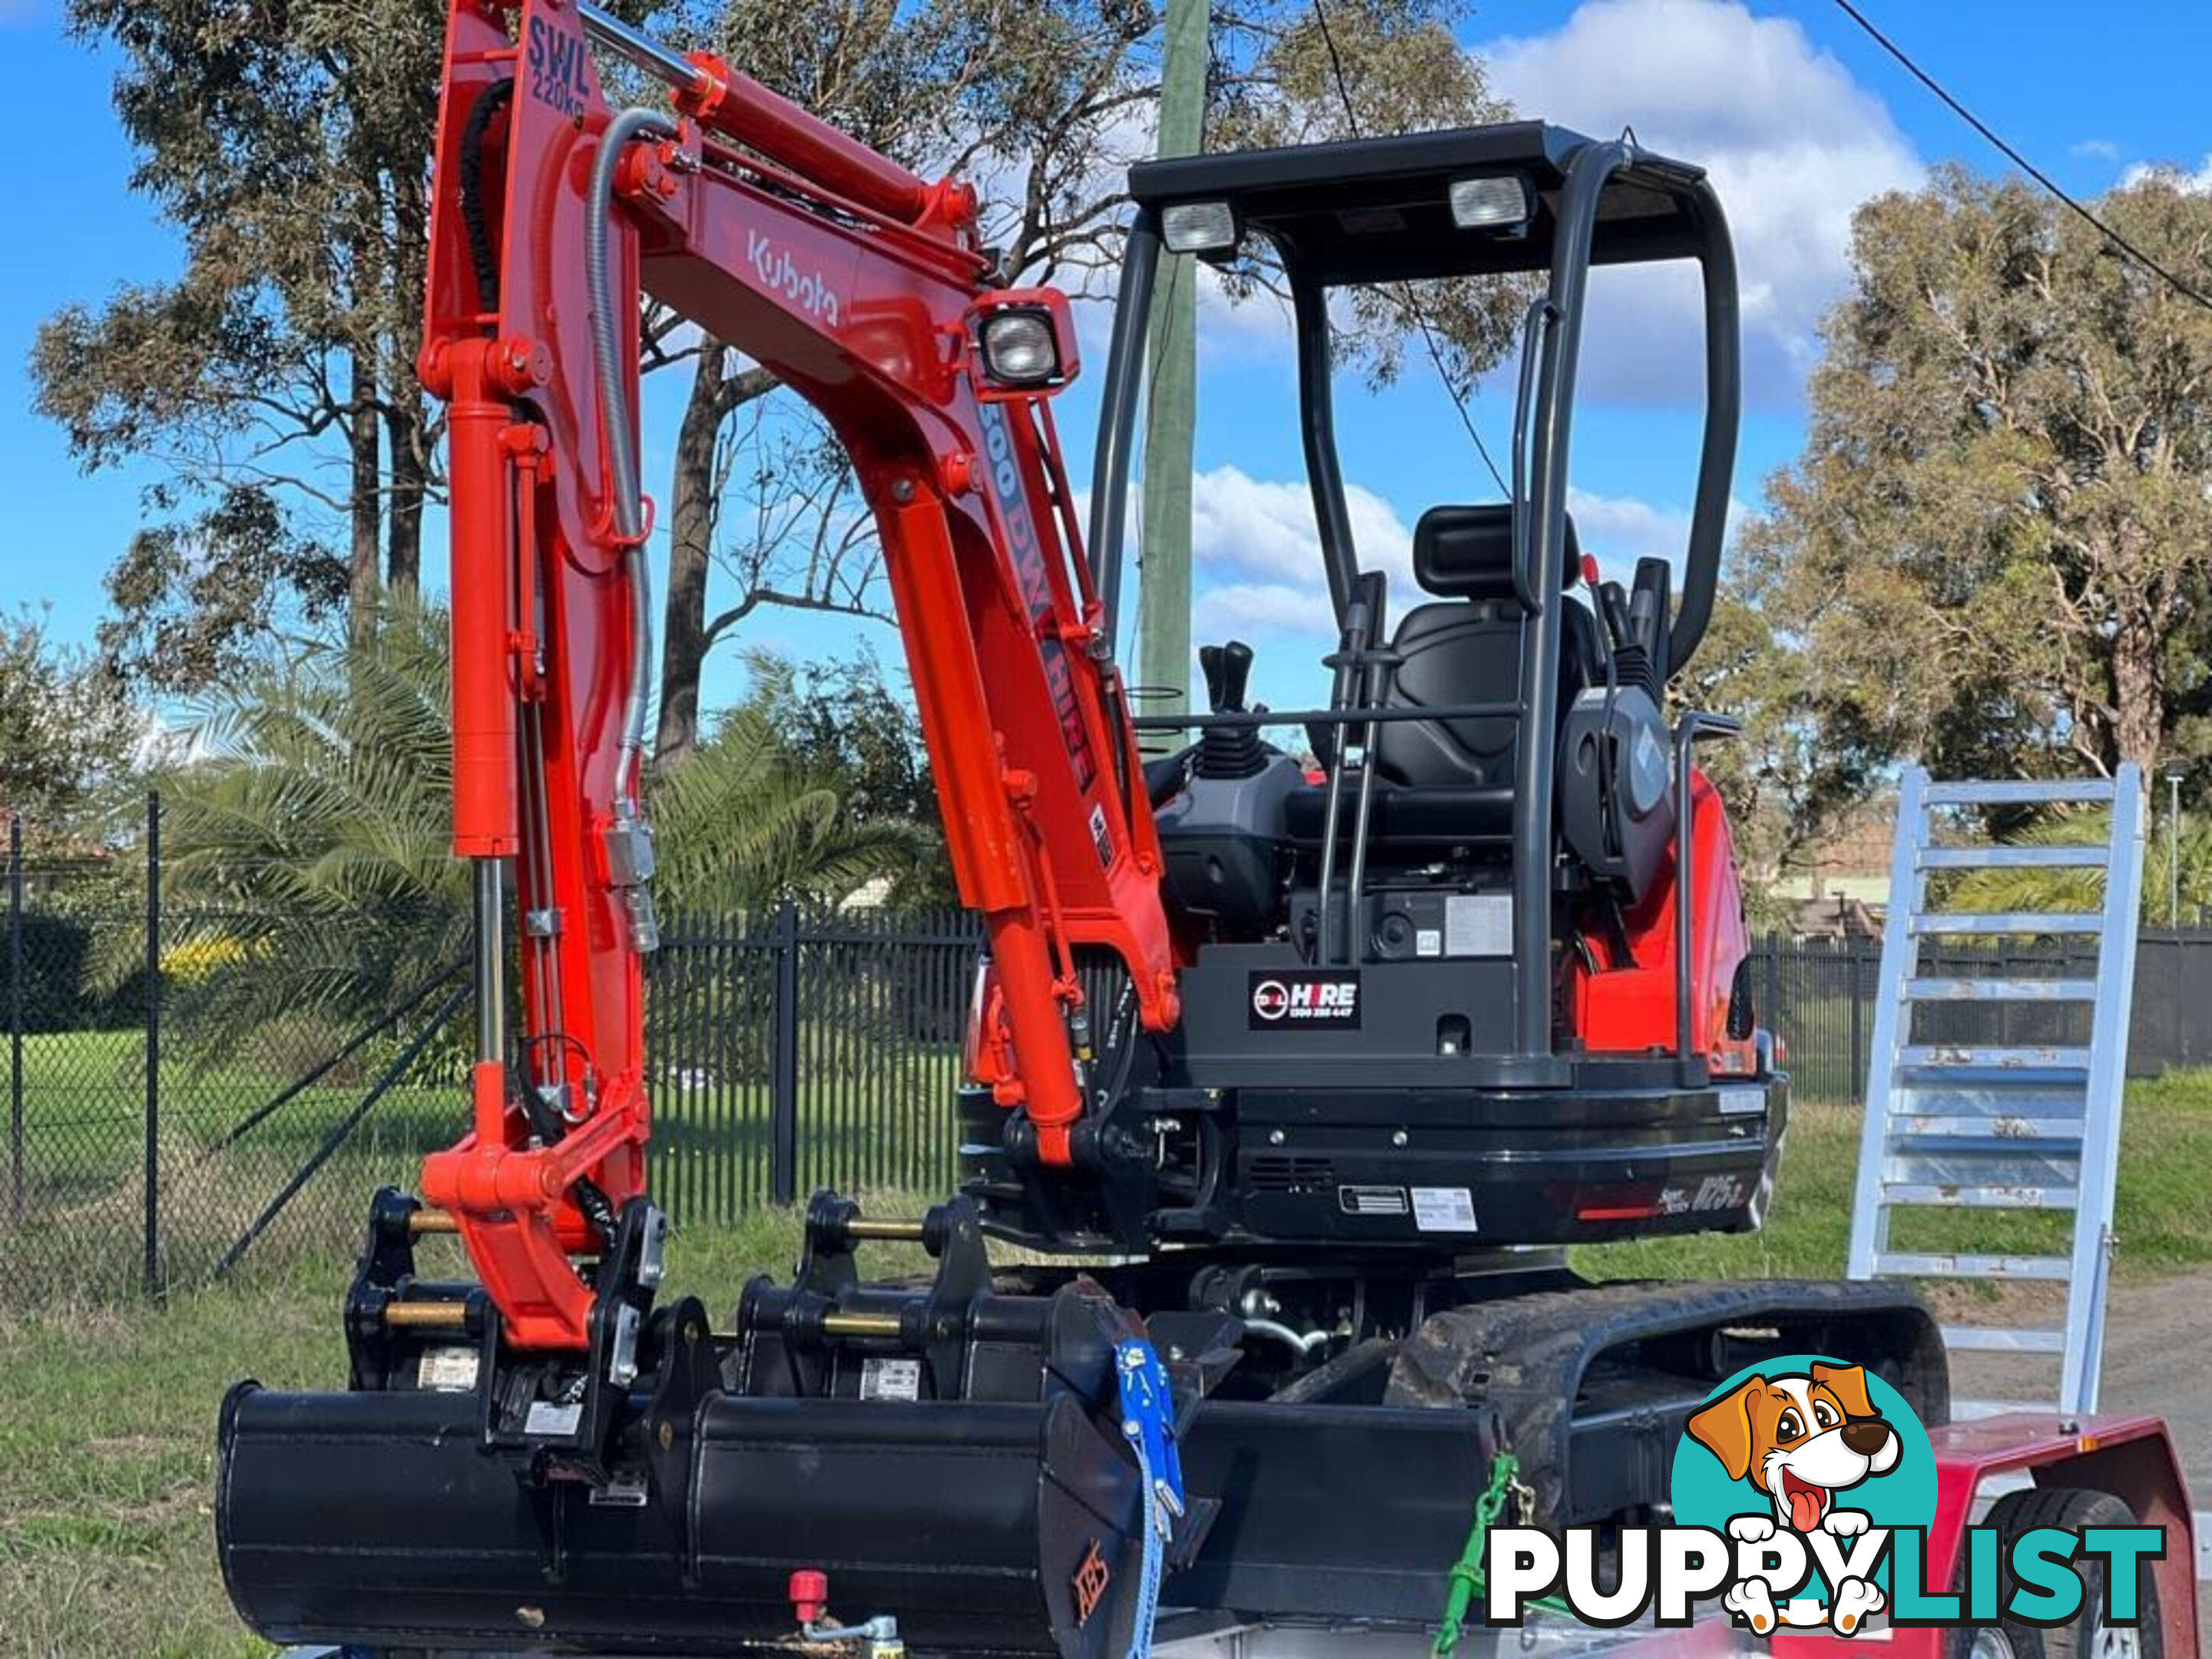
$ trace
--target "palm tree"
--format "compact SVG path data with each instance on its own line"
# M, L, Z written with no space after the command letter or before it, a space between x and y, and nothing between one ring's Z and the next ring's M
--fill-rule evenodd
M2075 866L2051 868L1983 867L1958 874L1942 894L1943 908L1955 911L2012 913L2025 911L2095 911L2103 904L2105 875L2100 869ZM2179 829L2179 909L2182 917L2193 919L2212 906L2212 816L2185 817ZM2099 846L2109 841L2112 828L2109 807L2056 809L2006 841L2014 846ZM2148 925L2163 926L2167 919L2169 899L2169 836L2161 830L2147 837L2140 919Z
M163 778L163 890L169 921L164 944L180 1004L174 1027L219 1048L279 1020L324 1022L332 1039L383 1012L467 951L470 932L467 870L450 853L449 631L444 613L427 605L397 604L370 637L355 644L316 645L219 693L189 738L190 760ZM771 723L740 711L651 793L661 867L655 890L663 908L739 908L789 896L831 900L911 863L925 843L922 830L906 823L856 823L841 811L834 781L806 775L781 751ZM127 976L131 951L120 948L109 972Z
M194 1048L216 1048L283 1020L328 1024L333 1042L463 957L470 937L466 870L450 855L448 637L444 616L427 607L396 606L373 635L355 645L313 644L214 693L179 746L186 757L156 780L162 802L163 952L175 1009L172 1027Z
M729 912L758 908L787 896L825 902L844 898L878 878L905 875L928 854L933 831L911 819L860 818L844 810L836 779L811 772L786 750L767 709L749 702L723 714L708 739L652 785L647 801L656 833L657 891L665 905L687 910Z

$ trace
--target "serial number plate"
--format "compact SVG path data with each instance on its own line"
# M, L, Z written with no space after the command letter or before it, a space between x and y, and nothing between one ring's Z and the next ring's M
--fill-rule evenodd
M475 1389L479 1374L479 1355L474 1348L458 1346L445 1346L426 1349L418 1360L417 1386L424 1391L467 1392Z
M921 1361L908 1358L871 1357L863 1363L859 1395L863 1401L915 1401L920 1398L921 1371Z
M1425 1232L1474 1232L1479 1229L1469 1189L1456 1188L1414 1188L1410 1190L1417 1230Z

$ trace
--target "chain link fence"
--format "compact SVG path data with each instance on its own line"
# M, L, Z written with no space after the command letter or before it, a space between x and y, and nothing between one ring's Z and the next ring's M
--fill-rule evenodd
M125 857L89 856L41 844L36 825L10 823L5 945L7 1058L6 1180L0 1204L9 1222L15 1270L0 1298L63 1293L100 1297L204 1279L253 1231L274 1251L348 1247L374 1184L411 1179L424 1150L453 1138L460 1073L458 1051L433 1041L465 998L457 966L428 976L417 994L339 1030L304 1016L230 1030L195 1024L191 1012L211 978L235 968L208 939L253 932L242 915L161 902L158 807L149 801L142 847ZM305 1170L295 1202L274 1204Z
M464 963L431 962L385 1006L269 1018L240 1030L207 1021L219 976L246 968L222 942L263 934L250 917L163 900L158 805L149 800L142 842L124 856L70 853L18 818L9 826L4 951L7 1093L0 1211L15 1243L0 1304L63 1294L101 1298L198 1282L232 1268L351 1252L377 1185L415 1186L424 1155L452 1143L466 1122L471 1006ZM726 1226L767 1202L789 1202L817 1187L946 1192L955 1178L954 1092L979 931L965 914L836 913L784 903L761 915L670 915L647 972L648 1082L656 1119L649 1156L654 1194L681 1226Z
M429 961L384 1005L335 1018L280 1015L235 1030L201 1016L218 975L244 970L220 941L258 932L215 911L163 902L157 809L150 801L143 847L125 859L70 854L18 820L9 832L5 951L6 1141L0 1204L14 1242L0 1303L62 1292L103 1298L197 1282L236 1264L281 1264L304 1253L349 1255L375 1187L416 1184L424 1154L451 1143L465 1122L470 1008L464 964ZM787 902L757 915L669 915L647 977L653 1190L680 1226L713 1228L822 1187L944 1193L956 1179L955 1091L979 933L967 915L822 910ZM1860 1099L1879 979L1879 944L1767 938L1754 948L1751 981L1761 1018L1781 1033L1801 1097ZM2139 1073L2212 1060L2200 1011L2212 997L2212 933L2156 933L2141 942L2130 1068ZM2080 972L2063 946L1998 946L1993 961L1948 966L2022 976ZM2040 1025L1938 1033L1946 1041L2061 1043L2067 1033ZM1942 1018L2029 1022L2079 1018L2080 1010L1962 1006Z

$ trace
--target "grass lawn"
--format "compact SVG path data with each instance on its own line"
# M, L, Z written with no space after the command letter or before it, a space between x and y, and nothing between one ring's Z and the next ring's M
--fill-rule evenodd
M8 1659L229 1659L267 1653L233 1619L214 1566L210 1519L214 1418L224 1387L248 1372L272 1386L335 1387L343 1372L337 1313L349 1267L336 1254L304 1249L264 1261L234 1285L176 1294L163 1309L57 1301L0 1313L0 1375L10 1379L9 1409L0 1414L0 1655ZM1605 1247L1580 1253L1583 1270L1602 1276L1835 1276L1843 1264L1856 1146L1856 1112L1808 1103L1795 1115L1774 1212L1761 1235ZM2120 1190L2121 1272L2141 1279L2212 1261L2212 1208L2201 1200L2201 1173L2212 1161L2212 1073L2131 1086ZM757 1211L734 1227L681 1236L672 1254L670 1294L697 1293L722 1323L746 1277L762 1270L787 1274L796 1253L799 1219L791 1212ZM1975 1229L1976 1248L2051 1249L2051 1218L1978 1213L1915 1241L1935 1249ZM872 1270L895 1275L920 1265L913 1252L877 1246ZM882 1194L869 1206L881 1212L912 1212L913 1201Z
M137 1030L34 1034L24 1041L21 1211L13 1209L13 1137L0 1101L0 1222L15 1221L9 1277L0 1284L0 1314L44 1300L131 1295L141 1283L143 1248L144 1048ZM295 1093L233 1141L233 1131L289 1087L293 1074L252 1046L209 1066L165 1052L161 1077L160 1246L166 1283L195 1287L358 1104L392 1054L374 1054ZM949 1109L958 1053L944 1044L832 1054L802 1030L803 1075L796 1102L797 1188L945 1189L954 1178L954 1130ZM670 1065L654 1081L653 1189L673 1216L699 1224L736 1224L766 1200L770 1179L772 1096L755 1067ZM465 1121L465 1089L455 1078L415 1073L386 1092L252 1249L252 1260L271 1263L350 1250L358 1234L368 1194L384 1183L412 1184L425 1153L450 1144Z
M1576 1266L1585 1273L1601 1278L1838 1277L1843 1273L1847 1251L1862 1116L1856 1107L1800 1100L1794 1107L1771 1213L1759 1234L1699 1236L1608 1245L1576 1251ZM2118 1197L2118 1274L2134 1280L2154 1279L2212 1261L2212 1206L2203 1201L2204 1171L2212 1166L2212 1073L2189 1073L2130 1083L2127 1090ZM1979 1210L1917 1212L1893 1220L1892 1246L1902 1250L2029 1254L2063 1253L2071 1217L2058 1213Z
M267 1654L231 1614L213 1560L210 1510L215 1408L228 1382L249 1368L272 1382L333 1382L343 1376L334 1269L323 1281L278 1294L267 1288L185 1297L161 1313L134 1307L55 1308L21 1316L0 1316L0 1358L13 1377L10 1409L0 1417L0 1653L10 1656L143 1655L153 1659Z
M0 1373L11 1378L9 1410L0 1413L0 1656L15 1659L229 1659L270 1653L233 1615L215 1565L211 1529L215 1418L223 1390L248 1374L273 1387L340 1387L345 1362L337 1315L350 1267L335 1255L294 1258L282 1272L173 1297L165 1308L54 1304L0 1318ZM762 1270L787 1277L798 1250L798 1213L769 1210L738 1227L679 1241L666 1295L699 1294L720 1322L726 1322L745 1279ZM919 1258L903 1247L876 1247L884 1273L910 1272ZM883 1197L875 1205L884 1213L907 1212L907 1203Z

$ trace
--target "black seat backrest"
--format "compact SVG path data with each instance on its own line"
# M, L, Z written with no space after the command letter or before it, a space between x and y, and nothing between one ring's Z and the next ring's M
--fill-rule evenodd
M1518 696L1523 629L1528 619L1513 592L1512 507L1501 504L1432 507L1420 519L1413 539L1413 572L1421 587L1437 599L1411 610L1398 624L1392 644L1401 658L1389 701L1396 708L1513 702ZM1511 717L1385 722L1376 726L1376 775L1384 781L1408 786L1510 787L1514 778L1516 723ZM1587 607L1561 597L1561 708L1597 672L1595 618ZM1565 535L1567 580L1579 576L1581 555L1571 518Z

